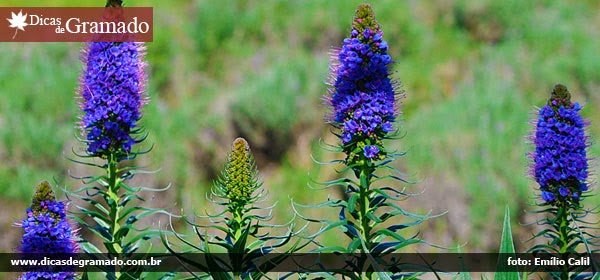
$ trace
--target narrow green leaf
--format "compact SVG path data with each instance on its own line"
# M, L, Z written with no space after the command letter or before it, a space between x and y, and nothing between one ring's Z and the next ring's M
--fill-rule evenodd
M356 194L352 194L349 199L347 205L348 208L347 208L350 213L354 212L355 210L356 202L358 198L358 195Z
M229 274L229 273L216 270L216 271L209 272L213 279L218 280L229 280L233 279L232 275ZM207 254L206 257L207 264L209 268L222 268L222 267L213 257L213 255Z
M353 239L349 244L347 249L347 253L353 253L357 250L360 245L361 244L359 239Z
M380 279L387 280L391 280L390 276L385 272L377 272L377 274L379 278Z
M233 249L230 253L242 254L246 252L246 244L248 237L250 233L250 226L251 226L250 222L242 233L242 234L237 241L236 239Z
M132 243L136 242L141 239L148 239L160 236L161 232L160 230L146 230L142 231L139 231L140 233L134 236L128 243Z
M177 274L177 272L170 272L168 273L167 273L160 277L159 280L169 280L174 279L174 278Z
M510 224L510 213L508 205L505 211L504 223L503 224L502 236L499 253L504 254L508 254L515 255L515 251L514 244L512 236L512 232ZM499 261L496 268L497 271L494 276L494 280L519 280L519 276L518 272L500 272L503 271L508 271L508 264L500 260Z
M129 217L129 214L133 213L135 211L140 211L145 210L145 208L140 206L136 206L129 208L125 210L121 213L120 214L117 221L120 222L124 219Z
M318 276L319 278L314 278L315 279L323 278L322 279L336 280L339 279L332 274L330 273L320 272L316 272L318 273L313 273L312 276Z
M373 212L370 211L366 213L366 217L369 218L369 219L377 224L381 223L383 221L376 216L375 215Z
M98 217L94 216L93 219L98 225L99 226L103 228L108 229L110 228L109 221L106 221L106 218L102 217Z
M91 243L87 242L81 242L83 243L79 243L79 245L83 250L84 252L100 254L101 252L96 246Z
M109 223L110 222L109 218L106 218L105 215L93 210L89 210L83 207L77 206L76 207L82 212L78 212L85 215L86 215L95 219L98 219L104 221L105 223Z
M500 248L499 252L501 253L505 253L514 254L515 250L512 236L512 232L510 222L510 214L508 206L507 206L505 210L505 216L503 226L502 236Z
M463 270L464 271L459 272L459 276L458 274L460 280L472 280L472 278L469 272L464 270L466 270L465 265L464 267L464 262L461 258L461 270ZM458 252L458 253L462 253L459 247Z

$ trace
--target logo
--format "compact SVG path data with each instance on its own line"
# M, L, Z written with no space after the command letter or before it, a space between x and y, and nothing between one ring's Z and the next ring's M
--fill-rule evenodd
M99 7L95 8L85 7L0 7L0 17L5 16L9 25L0 25L0 42L120 42L128 41L143 42L151 42L153 38L153 7ZM24 31L27 26L27 32Z
M13 12L11 12L12 16L11 20L7 18L10 24L9 27L11 28L15 28L15 32L12 38L13 39L16 37L18 30L26 31L24 29L24 27L28 25L26 22L27 16L27 14L22 15L22 10L20 10L18 14L18 15Z

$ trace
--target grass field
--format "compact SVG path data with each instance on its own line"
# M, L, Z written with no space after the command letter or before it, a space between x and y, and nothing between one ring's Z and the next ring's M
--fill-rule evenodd
M389 145L408 153L395 164L416 183L405 187L421 195L404 203L416 212L448 213L419 229L427 241L446 246L464 244L463 252L490 252L498 249L503 209L508 204L512 210L517 251L529 247L525 241L534 229L521 225L536 219L529 213L537 185L528 175L527 153L533 150L528 142L536 107L544 104L556 82L569 86L574 100L586 105L582 112L591 123L588 132L593 143L600 133L600 71L600 1L439 1L378 1L372 4L395 62L395 77L401 82L405 97L401 101L401 132L407 135ZM249 141L271 201L278 203L275 214L281 222L291 217L290 198L301 203L317 203L336 193L310 190L306 185L311 179L324 181L335 176L333 167L315 165L312 159L325 160L340 157L322 150L319 142L335 143L323 118L328 111L320 99L326 92L330 47L339 47L349 30L354 10L361 1L142 1L124 1L130 6L154 6L154 42L147 44L149 104L145 108L141 124L150 133L144 147L155 145L152 152L138 161L160 172L140 178L138 182L155 186L173 185L168 191L152 198L149 202L175 210L202 211L206 206L205 193L223 165L232 140L241 135ZM69 178L69 173L89 172L65 159L82 147L75 139L79 114L76 92L82 65L79 59L82 43L0 43L0 231L5 237L0 243L0 251L9 252L18 246L21 230L11 225L22 218L37 181L52 180L70 190L80 182ZM0 6L73 6L70 1L1 1ZM599 206L600 195L584 200L589 208ZM103 0L78 2L82 6L103 6ZM593 158L600 156L600 146L592 145L588 153ZM592 193L598 191L596 176L592 176ZM591 164L591 174L599 174L599 164Z

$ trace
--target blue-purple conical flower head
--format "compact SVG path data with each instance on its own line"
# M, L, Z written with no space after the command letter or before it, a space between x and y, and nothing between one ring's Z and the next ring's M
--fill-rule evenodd
M141 117L141 108L146 102L144 95L145 76L143 59L144 53L141 43L125 42L120 43L112 42L93 42L88 45L88 49L84 59L86 64L86 68L81 81L80 94L82 98L81 107L84 113L82 120L82 125L88 146L86 151L91 155L105 158L112 154L116 154L118 158L124 157L131 152L132 146L136 143L135 134L139 132L137 128L137 123Z
M65 203L56 201L49 183L44 181L39 183L31 206L27 211L27 218L17 225L24 229L20 250L24 254L31 254L35 256L49 254L72 254L78 252L78 247L76 241L76 231L73 230L66 217ZM40 271L45 268L37 268L36 271L24 273L20 279L74 279L75 275L74 271L62 272Z
M533 141L535 145L535 151L533 155L533 161L532 172L541 189L541 197L547 204L566 206L571 202L577 205L583 191L587 191L588 165L588 159L586 154L587 140L585 133L586 123L579 113L581 106L577 103L571 103L570 94L565 86L558 83L555 87L547 104L539 110L539 114Z
M388 133L394 130L393 123L397 114L396 101L397 92L395 84L390 78L390 67L392 60L388 53L388 45L383 39L383 33L375 19L370 5L360 5L356 12L350 37L345 39L341 50L335 52L331 69L332 85L326 98L327 103L332 107L331 124L341 129L340 137L344 150L348 156L347 160L370 159L377 159L384 158L386 153L381 141ZM363 152L355 152L359 150Z

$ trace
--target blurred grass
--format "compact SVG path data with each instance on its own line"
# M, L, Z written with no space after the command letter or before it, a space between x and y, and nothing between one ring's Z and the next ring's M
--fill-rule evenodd
M514 223L532 221L534 217L524 213L532 202L537 184L527 176L527 153L532 149L527 143L535 106L543 105L553 85L559 82L568 86L576 100L586 105L583 113L592 123L589 132L593 141L599 134L600 114L593 114L600 105L600 74L596 67L600 64L599 3L591 1L380 1L373 4L395 62L395 75L403 84L401 127L406 136L392 145L408 153L396 166L421 183L407 188L426 191L410 207L417 211L450 211L447 215L427 225L421 232L436 232L427 241L444 245L467 243L463 251L491 251L497 249L504 205L510 205ZM232 140L239 135L249 140L272 200L279 202L276 214L282 222L292 217L288 197L302 203L318 203L337 193L309 190L306 185L310 178L323 181L333 178L333 168L314 166L310 154L321 161L337 156L320 150L318 140L334 143L322 118L328 111L320 99L326 91L328 54L331 47L339 47L349 29L354 10L361 1L145 1L125 1L131 6L154 6L154 42L147 44L150 103L146 106L142 124L150 134L145 146L154 145L154 150L142 161L161 170L148 183L158 186L174 185L161 199L162 205L200 212L206 207L204 195L221 168ZM65 43L1 43L0 49L0 126L0 200L21 200L23 214L37 181L55 178L62 185L73 189L78 182L68 178L67 170L77 169L63 155L81 147L74 140L79 112L75 96L81 65L78 59L83 44ZM517 249L528 247L519 242L529 238L527 229L515 225ZM18 2L0 1L0 6L40 6L39 0L23 0ZM44 1L45 6L74 6L72 1ZM78 1L77 6L102 6L104 1ZM595 196L584 203L591 207L600 204L600 196ZM594 145L589 152L593 158L600 153L600 147ZM18 232L16 228L2 226L2 230ZM592 166L592 173L598 174L598 164ZM14 216L1 219L12 223ZM326 241L336 242L335 236Z

